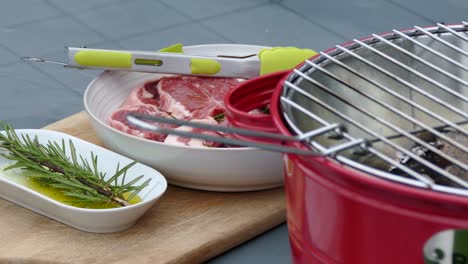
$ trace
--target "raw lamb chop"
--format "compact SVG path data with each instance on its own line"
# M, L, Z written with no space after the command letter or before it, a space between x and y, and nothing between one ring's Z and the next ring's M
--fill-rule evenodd
M232 89L239 84L240 80L228 78L197 77L181 76L168 76L155 81L148 82L132 90L127 98L119 109L110 116L109 123L111 126L126 133L148 139L172 144L188 146L220 147L222 144L195 139L191 139L180 137L173 135L168 136L150 132L143 131L135 127L131 127L126 120L126 116L131 112L135 112L157 116L200 122L216 125L220 124L227 127L227 120L221 114L225 113L224 99L225 95ZM225 137L229 136L219 133L187 127L180 127L176 130L188 131ZM163 124L157 125L165 127L175 128L178 126L172 126ZM221 116L218 121L212 118L217 117Z
M216 147L221 145L221 143L192 138L187 138L179 136L173 135L168 135L165 140L164 143L175 145L186 146L209 147ZM183 131L220 137L220 134L213 131L209 131L197 128L182 126L175 129L177 131ZM204 119L195 119L191 120L192 122L205 123L205 124L218 125L218 124L212 117L208 117Z
M121 107L133 106L143 104L147 104L157 106L159 106L159 95L157 91L157 86L158 81L151 81L153 82L148 82L132 90L128 97L127 98L124 102Z
M156 106L140 104L141 105L129 106L120 108L112 114L109 120L110 126L128 134L152 140L160 141L164 141L167 135L147 131L143 131L138 128L131 126L126 119L127 115L130 113L138 113L169 118L171 117L166 113L159 110ZM158 126L168 128L173 128L177 126L165 124L152 123Z
M232 89L239 84L239 81L231 78L214 78L200 77L176 76L161 79L157 85L157 90L160 97L160 109L170 113L174 118L187 120L194 119L203 119L209 116L214 116L225 111L224 100L225 95Z

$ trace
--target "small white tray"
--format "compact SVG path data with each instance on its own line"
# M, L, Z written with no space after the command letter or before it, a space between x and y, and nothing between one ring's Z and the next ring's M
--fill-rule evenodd
M83 231L99 233L105 233L121 231L130 227L160 198L167 188L167 183L165 179L159 172L152 168L137 162L133 167L129 169L126 178L127 182L141 175L145 175L144 179L151 178L150 184L139 193L142 202L125 207L108 209L90 209L74 207L61 203L0 175L0 197L48 217ZM17 134L27 134L33 139L36 135L40 143L44 144L51 140L60 143L63 138L67 142L71 139L76 148L77 154L89 160L91 151L98 156L98 168L109 177L114 174L117 164L120 163L121 167L133 161L133 160L106 149L69 135L63 133L45 130L31 129L24 129L20 130L16 130ZM12 162L0 155L0 168L3 168ZM4 173L2 169L0 173Z

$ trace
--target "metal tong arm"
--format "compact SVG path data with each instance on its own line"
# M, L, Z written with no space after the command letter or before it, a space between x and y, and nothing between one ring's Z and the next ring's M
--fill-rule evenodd
M294 154L310 156L323 156L334 155L341 151L357 146L363 147L367 147L374 143L381 141L380 139L367 140L361 139L336 146L321 153L316 151L299 149L285 146L288 142L299 142L311 140L313 137L333 131L339 134L346 129L340 124L332 124L310 131L302 136L288 136L272 133L254 131L231 127L227 127L174 119L159 117L136 113L131 113L126 117L129 123L144 130L164 134L171 134L179 136L198 139L218 142L226 144L257 148L275 152L289 153ZM154 122L197 128L212 131L218 131L233 134L276 140L280 141L280 144L262 143L255 141L251 141L228 138L221 137L186 131L181 131L159 127L143 120L155 121ZM425 128L408 132L409 134L416 134L426 132ZM395 134L385 137L388 139L393 139L405 136L401 134ZM448 125L441 125L432 128L439 130L448 127ZM456 122L456 124L461 125L468 123L468 120Z
M148 131L164 134L171 134L179 136L198 139L218 142L231 145L236 145L246 147L252 147L270 151L310 156L323 156L323 154L310 150L306 150L284 146L289 142L299 142L303 140L297 137L286 136L272 133L258 132L242 129L193 122L175 119L145 115L146 114L130 113L127 117L127 121L132 125ZM144 120L167 124L197 128L212 131L219 131L234 134L279 140L280 144L263 143L254 141L241 140L232 138L227 138L186 131L182 131L160 127L149 123Z

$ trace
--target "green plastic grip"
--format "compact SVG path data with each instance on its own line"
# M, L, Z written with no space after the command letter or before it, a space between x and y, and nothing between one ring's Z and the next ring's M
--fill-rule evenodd
M221 65L218 61L209 59L198 58L194 58L192 59L191 60L191 66L190 64L192 74L209 75L214 75L220 71L221 69ZM160 50L158 51L162 52L179 53L183 53L183 47L182 43L177 43L175 44L167 47Z
M75 62L81 66L97 67L110 68L121 68L130 69L132 66L132 54L128 52L118 51L95 50L89 49L91 50L81 50L75 53L74 58ZM182 53L183 47L182 43L178 43L165 48L160 50L161 52ZM137 59L134 64L143 65L158 65L158 61L149 60L141 59Z
M297 66L301 63L317 54L318 53L314 51L309 49L301 49L293 47L277 47L273 48L266 48L261 50L258 55L260 60L260 75L268 74L279 71L292 69Z
M221 65L218 61L210 59L196 58L192 58L191 61L191 66L190 64L192 74L209 75L214 75L220 71L221 69Z
M163 52L176 53L183 53L183 44L181 43L177 43L170 46L160 49L159 52Z
M127 52L113 51L91 50L80 50L74 55L74 59L76 63L82 66L96 67L113 68L128 68L128 69L132 67L132 54Z

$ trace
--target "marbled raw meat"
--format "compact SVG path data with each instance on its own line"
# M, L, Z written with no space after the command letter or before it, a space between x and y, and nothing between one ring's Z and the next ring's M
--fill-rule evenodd
M131 112L135 112L152 115L206 123L214 125L219 125L217 121L213 119L214 116L225 112L224 98L227 93L239 84L240 80L228 78L196 77L188 76L171 76L148 82L133 89L127 98L119 109L113 113L109 119L109 124L113 127L123 132L140 137L148 139L177 145L207 147L217 147L223 145L219 143L181 137L173 135L166 135L145 131L135 127L130 126L126 120L126 116ZM211 135L229 137L222 133L197 129L188 127L180 127L163 124L157 124L165 127L176 128L183 131L189 131ZM220 125L228 126L225 118Z
M147 104L157 106L159 106L159 95L157 91L157 85L158 81L152 81L144 84L138 87L133 89L127 98L124 102L121 107L133 106L143 104Z
M221 143L210 141L193 138L188 138L180 136L174 135L168 135L165 140L164 143L175 145L184 146L210 147L217 147L221 145ZM175 130L207 135L221 137L223 136L221 134L214 131L205 130L203 129L185 126L181 126L175 129ZM193 122L208 124L213 125L219 125L212 117L208 117L204 119L196 119L190 120Z
M111 115L109 119L109 125L114 128L121 131L131 135L137 136L143 138L158 141L164 141L167 135L142 130L138 128L131 126L126 119L126 118L129 113L138 113L161 117L171 118L168 114L159 110L156 106L151 105L139 104L141 105L128 106L120 108ZM161 127L170 128L175 128L176 126L165 124L161 124L154 122L149 122Z
M227 93L239 84L238 80L230 78L215 78L203 77L181 76L162 78L157 85L160 98L160 106L161 110L171 113L172 116L178 119L190 120L195 118L202 119L208 116L214 117L218 114L225 112L224 98Z

